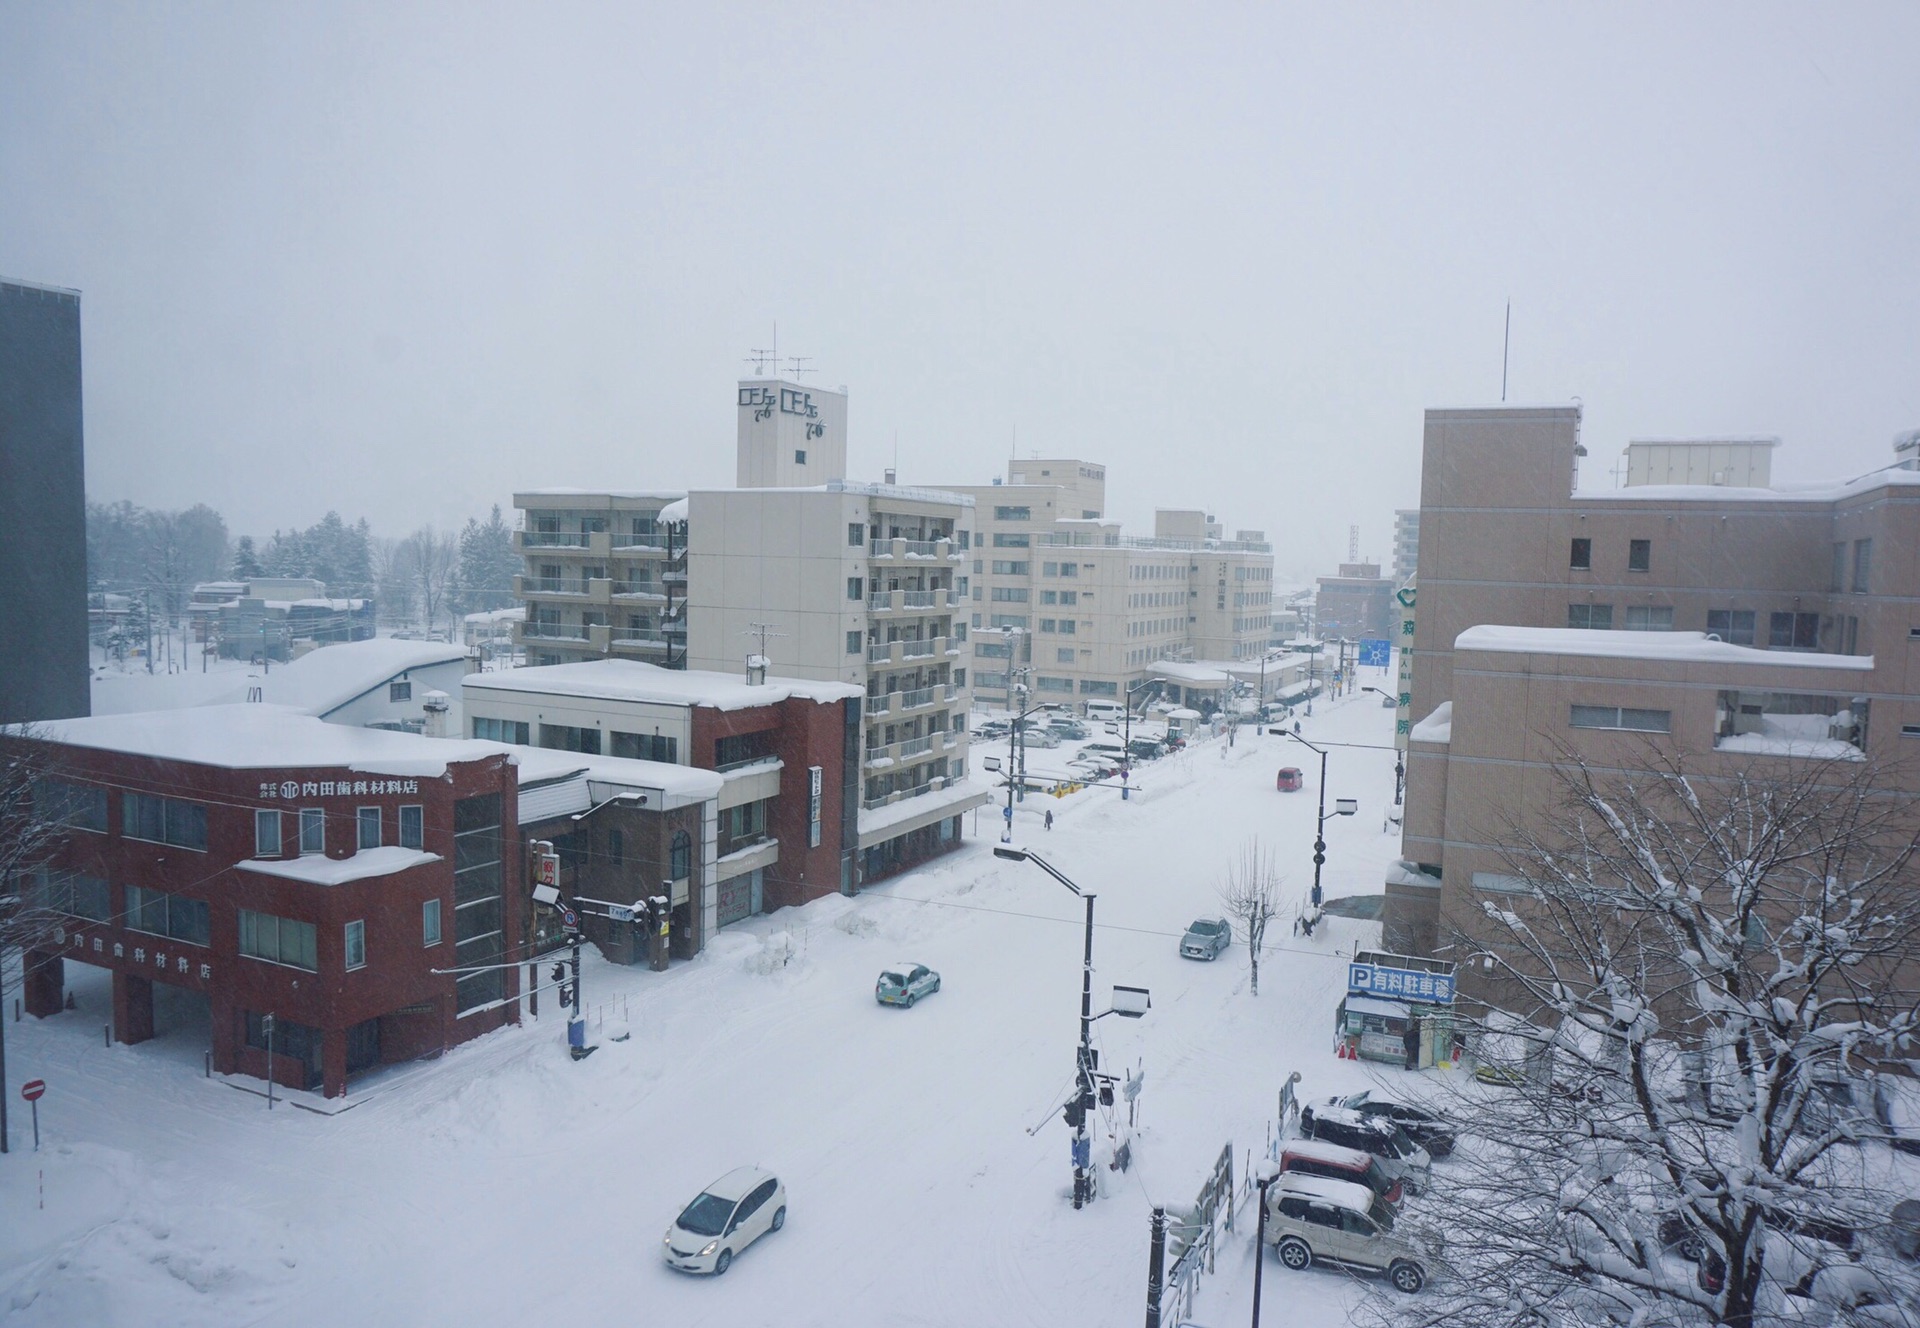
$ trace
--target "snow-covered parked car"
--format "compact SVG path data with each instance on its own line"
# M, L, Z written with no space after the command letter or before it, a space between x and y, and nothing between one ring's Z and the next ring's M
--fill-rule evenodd
M1285 1172L1268 1189L1265 1234L1281 1262L1294 1271L1305 1270L1317 1262L1385 1273L1396 1289L1409 1294L1420 1292L1436 1269L1442 1250L1437 1237L1397 1229L1391 1207L1368 1187L1354 1182Z
M901 963L892 965L882 971L876 981L875 990L876 999L880 1004L910 1007L920 998L938 992L941 986L941 975L924 965L915 963Z
M1451 1154L1456 1142L1455 1126L1437 1113L1416 1106L1372 1097L1368 1090L1331 1099L1333 1105L1350 1108L1366 1116L1386 1119L1401 1127L1415 1143L1426 1149L1431 1157L1438 1158Z
M1431 1156L1392 1120L1366 1116L1351 1107L1328 1105L1303 1107L1298 1126L1303 1137L1317 1139L1370 1153L1380 1160L1387 1174L1404 1180L1409 1190L1418 1195L1429 1187Z
M663 1254L668 1265L682 1271L723 1275L737 1254L764 1234L782 1229L787 1215L785 1186L774 1175L753 1166L733 1170L712 1183L683 1210L663 1238Z
M1231 940L1231 926L1226 918L1199 919L1190 924L1181 941L1180 953L1183 958L1199 959L1211 961L1229 945Z

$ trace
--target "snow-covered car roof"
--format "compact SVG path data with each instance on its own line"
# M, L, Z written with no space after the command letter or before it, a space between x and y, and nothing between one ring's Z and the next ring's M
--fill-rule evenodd
M1366 1115L1352 1108L1330 1104L1325 1107L1313 1108L1316 1119L1330 1123L1387 1133L1394 1129L1391 1124Z
M1362 1151L1318 1140L1294 1139L1283 1142L1283 1155L1289 1153L1330 1164L1364 1169L1373 1162L1373 1155Z
M903 976L910 975L916 968L924 966L910 961L886 965L882 971Z
M1371 1209L1376 1197L1371 1189L1357 1182L1341 1180L1295 1172L1283 1172L1274 1187L1278 1192L1316 1199L1365 1214Z

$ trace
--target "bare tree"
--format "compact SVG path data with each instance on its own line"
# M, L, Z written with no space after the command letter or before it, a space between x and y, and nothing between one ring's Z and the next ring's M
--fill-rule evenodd
M12 952L21 951L23 979L33 951L52 948L66 916L50 893L46 866L66 837L65 813L72 809L60 805L60 787L48 781L51 768L41 730L34 725L11 724L0 726L0 1005L14 992L7 980ZM0 1019L0 1152L6 1151L6 1082L3 1032L4 1019Z
M1229 917L1236 923L1246 942L1252 995L1257 996L1260 955L1269 923L1279 912L1282 878L1272 851L1262 848L1257 839L1244 845L1239 856L1229 867L1219 893Z
M1456 940L1489 1005L1467 1036L1490 1087L1453 1105L1482 1144L1462 1149L1445 1194L1447 1262L1457 1276L1444 1295L1374 1307L1396 1323L1490 1328L1520 1325L1757 1324L1805 1320L1794 1300L1814 1295L1845 1317L1859 1305L1913 1303L1913 1268L1880 1262L1864 1235L1888 1222L1886 1120L1875 1069L1903 1067L1917 1028L1920 916L1914 881L1920 805L1864 762L1776 762L1729 776L1703 777L1656 753L1645 772L1601 774L1567 754L1554 815L1509 833L1504 893L1484 897Z
M398 564L404 578L417 597L426 629L431 631L441 615L450 611L452 590L459 563L458 538L451 532L437 532L429 525L402 540L398 553Z

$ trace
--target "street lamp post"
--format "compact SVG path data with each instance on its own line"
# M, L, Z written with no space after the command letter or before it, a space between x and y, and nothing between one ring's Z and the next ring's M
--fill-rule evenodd
M1123 744L1121 776L1123 801L1129 800L1131 757L1130 729L1132 709L1132 697L1135 692L1148 687L1159 687L1160 679L1146 679L1126 689L1123 699Z
M1396 746L1396 761L1395 770L1396 786L1394 798L1394 806L1402 806L1405 767L1404 756ZM1365 692L1370 692L1383 696L1398 705L1398 698L1391 693L1369 685L1360 689Z
M1095 894L1084 892L1064 874L1030 851L1004 844L994 847L995 856L1006 860L1031 862L1085 901L1085 924L1079 1038L1076 1056L1075 1096L1068 1105L1068 1118L1074 1129L1072 1152L1074 1167L1073 1206L1079 1210L1094 1197L1087 1121L1096 1104L1094 1054L1091 1045L1091 1024L1097 1017L1091 1010L1091 988ZM1145 990L1129 989L1136 994L1131 1008L1118 1007L1104 1012L1136 1019L1144 1015L1148 1002Z
M1263 1258L1264 1232L1267 1210L1267 1196L1269 1187L1279 1174L1278 1165L1271 1159L1263 1159L1258 1170L1258 1207L1255 1252L1255 1270L1251 1321L1253 1328L1259 1328Z
M1320 771L1316 833L1313 858L1314 875L1311 897L1313 907L1318 908L1323 902L1321 872L1325 859L1324 823L1326 815L1325 794L1327 750L1286 729L1271 730L1306 746L1320 756ZM1353 815L1358 807L1352 800L1342 799L1337 804L1336 815Z

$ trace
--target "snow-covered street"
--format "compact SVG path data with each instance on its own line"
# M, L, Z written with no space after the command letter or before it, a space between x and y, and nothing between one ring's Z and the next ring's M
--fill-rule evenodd
M1253 837L1279 853L1292 897L1309 889L1318 759L1296 743L1244 729L1231 749L1213 738L1138 769L1132 802L1105 787L1021 804L1014 836L1097 896L1095 1009L1115 982L1152 988L1149 1016L1094 1024L1104 1070L1145 1069L1131 1170L1100 1169L1101 1198L1086 1212L1070 1208L1069 1134L1059 1117L1077 1034L1083 906L1035 866L995 859L999 808L982 808L961 851L847 899L836 897L727 928L700 957L661 975L588 960L584 984L597 1054L573 1064L549 994L540 1017L425 1062L359 1081L337 1115L289 1107L201 1074L204 1034L190 1023L140 1047L102 1046L106 975L69 964L77 1010L6 1026L9 1080L47 1079L37 1157L23 1103L13 1102L12 1155L0 1161L0 1308L25 1326L403 1323L468 1324L1122 1324L1143 1315L1150 1206L1188 1206L1223 1144L1258 1152L1287 1073L1303 1072L1302 1096L1366 1086L1379 1071L1332 1056L1332 1015L1345 987L1339 955L1376 938L1376 925L1333 919L1309 940L1289 936L1292 904L1276 922L1254 998L1241 938L1214 964L1182 961L1176 943L1189 920L1221 911L1217 890L1230 860ZM785 1180L792 1216L718 1279L690 1279L663 1266L659 1239L677 1210L723 1171L760 1164ZM1390 750L1333 747L1328 795L1358 798L1358 816L1329 819L1326 895L1377 894L1399 838L1382 830L1394 783ZM1306 1327L1343 1322L1354 1297L1384 1289L1325 1272L1291 1274L1267 1263L1266 1320ZM1250 1205L1191 1314L1200 1324L1244 1321L1252 1277ZM1394 713L1360 694L1318 704L1304 736L1336 742L1389 744ZM925 962L943 974L942 992L908 1011L875 1004L874 974L894 960ZM1276 793L1276 769L1303 768L1302 792Z

